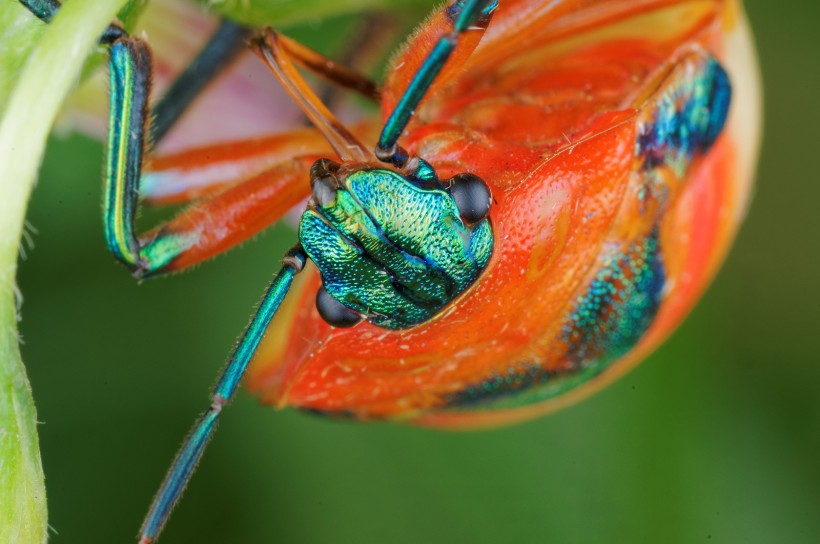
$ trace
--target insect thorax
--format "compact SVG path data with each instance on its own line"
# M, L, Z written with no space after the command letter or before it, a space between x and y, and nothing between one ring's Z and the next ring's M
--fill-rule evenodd
M311 172L313 196L300 222L299 236L302 245L321 273L323 286L316 298L319 311L326 320L337 326L350 326L364 318L378 326L390 329L406 328L427 321L476 281L489 262L493 247L493 233L487 216L491 196L485 184L476 176L463 174L443 183L439 181L430 167L424 162L416 175L406 175L376 166L347 170L325 159L316 162Z

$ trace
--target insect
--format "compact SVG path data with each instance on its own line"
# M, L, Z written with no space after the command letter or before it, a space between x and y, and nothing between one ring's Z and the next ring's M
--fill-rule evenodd
M746 145L754 132L754 105L737 82L750 56L736 2L680 0L457 0L437 9L395 58L383 87L270 29L255 31L224 22L198 58L149 114L151 63L149 46L113 23L100 39L110 51L111 113L105 179L104 224L107 246L139 278L182 270L249 238L307 198L298 237L229 360L206 411L183 444L148 513L139 540L155 541L201 456L220 413L243 379L264 402L357 419L392 419L443 427L496 425L544 413L601 386L636 362L681 320L713 274L741 218L747 197L753 153ZM161 138L187 103L246 40L302 109L315 128L149 159L144 150ZM347 129L306 85L294 63L380 103L382 116ZM184 213L143 235L134 233L139 196L149 202L194 202ZM60 9L57 2L20 0L46 22Z

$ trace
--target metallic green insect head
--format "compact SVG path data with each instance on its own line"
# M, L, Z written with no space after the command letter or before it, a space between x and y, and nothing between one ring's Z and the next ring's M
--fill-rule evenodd
M402 329L427 321L473 283L487 266L493 249L493 232L488 218L491 196L485 182L471 174L461 174L443 182L438 179L431 166L421 159L410 174L373 166L343 167L325 158L316 162L311 171L312 197L300 223L299 236L303 248L320 270L324 284L317 296L317 307L323 318L336 327L352 326L364 319L383 328Z

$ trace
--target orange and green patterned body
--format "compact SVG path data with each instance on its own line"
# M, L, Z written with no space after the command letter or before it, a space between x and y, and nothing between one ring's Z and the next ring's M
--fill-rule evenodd
M531 0L501 1L485 34L453 55L471 55L464 66L452 58L406 131L402 145L434 166L441 177L472 171L488 182L493 198L490 220L496 239L490 264L476 282L436 317L406 330L385 330L366 322L349 329L331 328L318 314L313 300L322 280L312 264L299 276L256 355L248 374L248 386L266 402L362 419L395 419L448 428L502 424L545 413L592 391L632 367L677 326L701 294L726 253L747 204L757 143L757 92L753 54L740 7L735 1L613 0L547 2ZM389 112L437 38L448 30L448 14L445 8L434 15L396 57L383 94L383 112Z

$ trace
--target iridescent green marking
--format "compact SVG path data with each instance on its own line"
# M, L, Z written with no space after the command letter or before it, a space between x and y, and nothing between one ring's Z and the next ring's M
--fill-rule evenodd
M694 155L708 151L721 132L726 120L731 99L731 89L726 72L713 57L706 56L688 61L697 72L696 77L688 78L682 76L666 87L659 97L649 122L638 125L639 134L636 140L635 155L645 159L643 170L650 171L661 165L671 168L681 178L685 176Z
M139 246L134 233L134 220L138 203L138 187L144 143L144 129L147 111L148 92L150 76L150 54L143 43L129 39L115 42L110 49L110 87L111 103L103 207L105 239L110 251L122 262L131 268L137 266Z
M592 379L632 349L650 326L661 304L665 276L656 230L628 244L611 242L603 259L594 278L574 304L571 313L562 325L561 340L566 347L563 371L545 370L538 361L511 366L506 372L494 374L446 398L448 408L489 410L514 408L554 398ZM727 74L714 58L705 53L685 60L688 65L679 70L680 76L666 85L645 121L639 122L635 150L635 157L641 160L634 193L641 202L651 198L657 202L656 224L662 219L670 191L661 169L669 169L681 180L685 180L695 157L708 151L722 131L728 114L731 90Z
M143 241L143 246L139 252L140 267L134 271L135 276L142 278L148 278L164 272L171 263L187 250L195 247L200 240L199 232L167 233L161 232L152 239Z
M657 237L655 233L622 249L613 250L604 260L601 267L584 294L575 301L573 311L561 326L561 340L568 347L564 356L568 369L561 371L544 370L538 364L527 364L522 367L511 368L504 374L497 374L448 398L449 406L471 406L480 403L483 409L511 408L545 400L561 394L594 377L631 349L641 338L650 325L661 303L664 273Z
M643 158L644 183L639 192L639 198L644 201L650 198L663 202L668 198L667 178L659 167L670 169L680 180L685 177L695 156L709 150L721 132L726 120L731 99L731 89L727 74L717 61L708 55L688 60L698 77L688 78L682 77L666 87L659 97L657 104L648 120L639 124L635 147L636 157Z
M568 320L562 325L563 339L569 346L566 357L576 367L592 364L604 366L628 352L639 340L652 322L661 301L661 293L664 283L664 271L659 252L657 233L653 234L646 239L630 244L625 251L608 257L588 288L585 295L576 302L575 309Z
M426 321L472 284L487 265L492 252L492 230L486 218L473 226L463 224L453 197L440 185L421 187L393 171L384 168L352 172L336 192L332 202L318 204L303 215L300 226L300 239L305 250L321 271L325 288L334 299L366 316L373 324L390 329L404 328Z

